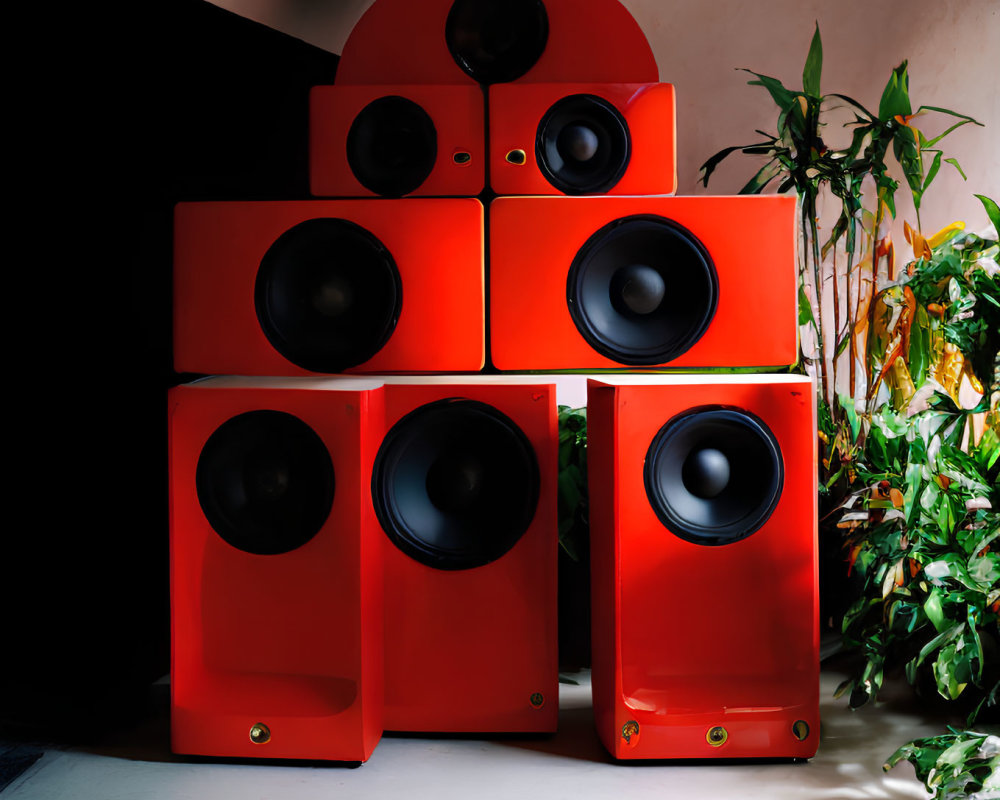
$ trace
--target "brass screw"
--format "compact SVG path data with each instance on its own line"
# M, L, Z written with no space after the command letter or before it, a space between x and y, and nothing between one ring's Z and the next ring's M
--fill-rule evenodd
M720 746L728 740L728 733L724 727L720 726L715 726L709 730L706 736L706 740L711 746L716 747Z
M515 165L522 165L526 163L526 154L524 150L518 149L510 150L506 155L506 161Z
M256 744L264 744L270 741L271 735L269 727L263 723L255 723L250 730L250 741Z
M792 727L792 733L799 741L803 741L809 736L810 730L809 725L803 720L797 720Z

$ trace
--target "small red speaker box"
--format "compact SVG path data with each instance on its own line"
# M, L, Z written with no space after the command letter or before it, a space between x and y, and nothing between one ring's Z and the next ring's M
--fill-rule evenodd
M657 82L659 70L644 34L627 9L615 0L421 0L377 0L357 23L344 46L336 77L337 84L451 84L466 81L489 84L519 80L535 82L578 81L615 82Z
M385 730L417 732L554 732L558 708L556 479L557 473L557 424L554 385L490 385L480 382L467 385L385 385L386 435L376 456L372 480L372 501L384 531L385 609Z
M674 86L664 83L640 84L540 84L492 85L489 93L490 115L490 187L499 195L603 194L624 195L672 194L676 190Z
M383 650L382 639L381 535L367 496L367 480L380 436L383 412L381 388L347 387L329 391L234 379L210 379L172 389L169 396L170 536L172 631L172 748L179 753L228 757L316 759L365 761L382 733Z
M174 271L174 365L178 372L242 375L302 375L314 373L363 372L479 371L485 360L483 249L483 208L476 199L370 199L349 201L240 202L181 203L175 210Z
M310 174L312 194L319 196L359 197L370 196L477 196L485 186L484 98L481 89L475 85L429 86L413 85L391 86L338 85L313 87L310 97Z
M736 197L597 197L499 198L491 204L490 316L492 361L501 370L629 368L753 368L789 365L797 359L796 200L785 196L740 196Z
M666 376L640 385L641 377L622 377L623 386L593 381L588 384L588 448L592 572L593 698L598 735L615 759L780 757L809 758L816 752L819 732L816 443L815 394L810 379L797 376L759 375L751 376Z

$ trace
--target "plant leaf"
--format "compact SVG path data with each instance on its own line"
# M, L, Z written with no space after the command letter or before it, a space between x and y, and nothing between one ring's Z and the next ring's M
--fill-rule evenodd
M803 71L803 89L805 93L815 97L820 97L820 82L822 69L823 53L819 28L817 23Z
M980 200L984 207L989 218L998 234L1000 234L1000 206L992 199L984 195L974 195Z

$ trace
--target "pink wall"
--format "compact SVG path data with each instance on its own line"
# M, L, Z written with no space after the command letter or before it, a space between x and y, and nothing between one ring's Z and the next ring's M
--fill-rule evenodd
M778 78L791 88L800 88L802 67L816 21L823 35L825 64L822 90L849 95L867 107L877 109L881 91L893 67L909 58L911 98L918 104L941 106L974 116L987 127L965 126L942 141L946 156L956 156L969 178L965 182L950 165L944 165L924 200L922 223L928 235L956 219L964 219L972 230L985 230L989 222L974 193L986 194L1000 201L1000 89L995 75L1000 61L1000 2L996 0L838 0L623 0L647 35L659 65L661 80L676 84L679 194L734 194L755 170L753 158L736 154L722 164L706 189L697 184L700 163L724 147L756 141L755 128L773 132L777 113L763 88L745 85L750 76L736 70L742 66ZM351 28L372 0L332 0L326 3L279 0L213 0L216 4L334 52L340 52ZM909 201L901 200L895 239L902 245L902 219L915 222ZM935 135L946 127L948 118L933 114L924 120L926 134Z

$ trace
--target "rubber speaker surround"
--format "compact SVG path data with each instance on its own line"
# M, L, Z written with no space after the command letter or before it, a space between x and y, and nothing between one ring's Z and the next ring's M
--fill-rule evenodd
M625 118L613 104L595 95L577 94L561 98L546 111L537 128L535 148L536 161L542 173L551 185L565 194L574 195L606 193L617 184L627 169L631 155L631 136ZM591 156L584 158L575 157L565 138L575 129L581 129L594 137L596 148Z
M579 250L570 267L567 282L567 303L573 322L588 344L604 356L623 364L633 366L663 364L675 359L693 346L708 328L714 316L718 300L718 276L709 252L694 235L676 222L655 215L634 215L612 221L593 234ZM665 288L662 297L629 297L629 273L637 271L650 276L656 275Z
M776 507L782 491L784 471L780 448L772 432L758 417L742 409L715 406L694 409L673 418L660 428L647 450L643 476L647 498L660 521L670 532L685 540L702 545L726 545L745 539L763 526ZM721 454L727 463L726 479L714 484L710 476L699 475L699 456L706 451Z
M446 21L445 38L448 49L458 66L480 84L509 82L521 77L533 67L544 51L548 38L548 17L542 0L456 0L450 10Z
M419 188L433 170L437 156L437 133L432 119L420 105L404 97L389 95L374 100L359 112L349 129L346 146L348 164L357 180L372 193L387 197L401 197Z
M374 356L390 338L398 321L402 306L402 285L399 271L391 254L371 232L352 222L337 218L317 218L300 223L282 234L264 255L256 278L255 303L257 318L267 339L277 351L297 366L314 372L335 373L365 362Z
M529 439L511 419L489 404L461 398L451 398L423 405L400 419L386 435L375 459L372 482L372 496L376 514L386 534L399 549L422 564L441 570L469 569L489 564L507 553L526 532L534 516L539 497L540 481L537 459Z
M335 491L334 468L327 448L312 428L293 414L271 410L256 410L232 417L217 428L204 445L196 466L196 490L200 505L211 527L230 545L245 552L261 555L282 554L301 547L319 532L331 512Z

